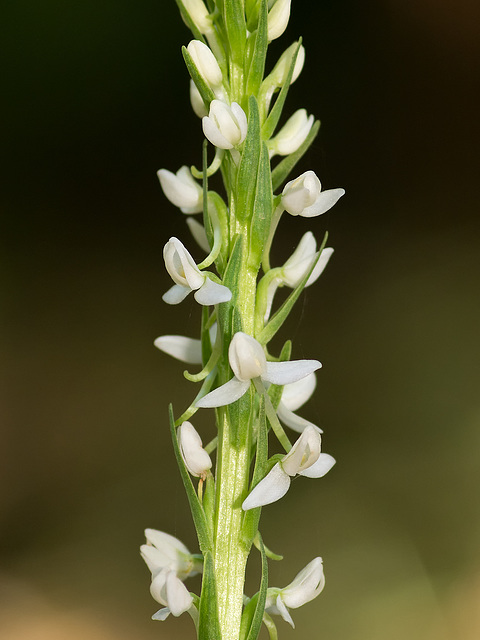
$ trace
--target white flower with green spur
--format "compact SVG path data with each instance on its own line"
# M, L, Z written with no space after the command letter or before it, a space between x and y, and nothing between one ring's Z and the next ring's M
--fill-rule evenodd
M283 362L267 362L263 347L256 339L242 332L237 332L231 340L228 353L230 366L234 374L233 378L224 384L197 401L196 406L202 408L209 408L218 407L230 404L242 397L249 390L251 382L258 379L261 383L284 385L297 381L305 377L322 366L318 360L302 360Z
M187 166L182 166L175 174L167 169L160 169L157 173L163 192L169 201L180 209L183 213L188 214L200 213L203 209L203 191L201 186L196 182Z
M145 529L147 543L140 547L141 555L152 574L152 581L150 589L153 598L165 607L154 614L153 619L164 620L170 614L178 616L190 609L193 603L193 599L183 583L186 578L198 574L202 569L201 560L191 554L185 545L175 537L163 532L152 529Z
M294 628L295 626L292 618L287 608L295 609L309 602L318 596L325 586L322 557L317 557L308 564L305 568L301 570L290 584L283 589L273 588L268 588L265 609L267 613L279 615Z
M345 192L343 188L338 188L322 191L321 186L321 182L313 171L309 170L304 173L297 178L287 183L283 190L281 198L281 204L284 210L295 216L299 215L303 217L314 217L322 214L329 210L343 196Z
M199 270L192 257L179 239L172 237L166 244L163 252L166 269L176 284L165 293L162 298L167 304L177 304L183 301L190 292L195 291L194 296L199 304L207 306L229 301L232 295L228 288L211 280L207 275Z
M308 425L290 450L253 489L244 501L241 508L245 511L275 502L286 494L290 486L292 477L300 475L312 478L323 477L335 464L334 458L328 454L321 453L321 435L313 425Z

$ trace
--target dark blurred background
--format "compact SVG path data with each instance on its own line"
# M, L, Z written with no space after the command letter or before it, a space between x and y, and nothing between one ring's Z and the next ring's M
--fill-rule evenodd
M339 460L325 480L300 480L282 501L263 510L265 543L286 556L282 564L271 563L271 585L284 586L317 554L324 558L328 586L318 600L294 612L296 632L279 619L280 637L338 640L474 640L480 636L480 537L479 258L479 4L473 0L295 1L287 35L272 45L268 65L300 34L308 51L304 72L290 92L286 115L303 106L323 120L320 135L297 173L313 167L326 187L344 186L347 194L329 214L313 220L282 219L273 260L280 265L309 227L319 239L327 228L336 253L320 281L306 293L282 337L293 337L294 357L318 357L323 363L317 393L301 413L325 428L324 448ZM187 76L179 49L190 39L172 0L3 1L1 11L2 106L1 237L2 426L0 432L0 634L3 640L113 640L194 637L189 616L160 623L149 621L157 606L149 594L149 573L137 554L146 525L170 531L197 551L193 526L171 449L166 420L166 404L172 400L179 411L189 403L194 387L182 378L183 366L153 349L152 340L162 333L194 334L200 308L190 298L176 308L162 304L161 295L170 285L162 260L162 246L173 233L193 247L183 216L162 196L155 170L200 162L201 128L189 105ZM207 411L195 423L202 431L212 430ZM253 557L249 594L254 592L258 558Z

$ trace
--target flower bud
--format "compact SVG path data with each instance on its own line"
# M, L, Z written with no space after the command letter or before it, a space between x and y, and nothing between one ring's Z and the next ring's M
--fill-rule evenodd
M268 28L268 39L270 42L282 35L286 28L287 27L290 15L291 4L291 0L275 0L275 2L268 13L267 30Z
M268 144L272 156L276 154L281 155L288 155L295 152L306 139L314 123L314 115L307 116L306 109L299 109L289 118L278 134L271 139Z
M193 80L190 80L190 100L192 108L194 112L199 118L203 118L204 116L208 115L208 111L198 90Z
M259 342L252 337L242 332L237 332L232 339L229 348L229 359L230 365L236 377L241 381L245 381L260 377L266 372L267 364L265 355L262 347Z
M212 22L207 8L202 0L182 0L184 6L190 17L197 27L201 34L209 34L212 30Z
M208 453L203 449L201 437L190 422L187 421L182 423L178 429L178 438L180 450L183 459L188 470L193 476L205 478L209 470L212 466L212 462Z
M278 88L282 87L286 81L287 77L292 61L293 56L299 44L293 43L282 55L266 80L266 81L273 84ZM292 84L299 76L303 68L305 60L305 48L301 45L298 52L290 84Z
M175 206L179 207L182 212L187 214L198 213L203 210L203 191L201 186L196 182L187 166L182 166L175 174L165 169L160 169L157 173L163 191L165 195Z
M285 210L292 215L299 215L305 217L312 217L320 215L329 210L338 200L345 193L344 189L339 188L322 191L320 181L313 171L307 171L296 179L291 181L286 184L282 193L281 203Z
M210 108L209 115L202 118L202 125L204 133L207 139L218 148L225 149L231 149L241 143L245 139L247 131L247 118L245 113L241 107L234 101L230 107L224 102L214 99L210 104Z
M284 284L291 288L295 288L305 276L310 269L317 256L316 246L317 247L316 239L310 231L305 233L296 249L290 257L284 264L282 268L282 279ZM305 286L309 286L315 282L324 270L333 252L333 248L324 248L314 268L307 281Z
M187 50L200 74L213 91L214 90L221 87L223 78L220 67L213 53L207 45L197 40L192 40L187 47Z

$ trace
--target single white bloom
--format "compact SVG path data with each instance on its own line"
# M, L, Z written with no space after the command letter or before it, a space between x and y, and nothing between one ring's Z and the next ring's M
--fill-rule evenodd
M229 346L229 363L235 376L225 384L206 395L197 402L195 406L204 408L224 406L233 403L244 395L248 390L252 380L259 379L263 382L279 385L289 384L305 377L322 366L318 360L303 360L284 362L267 362L263 348L256 339L242 332L237 332L233 337Z
M319 433L323 433L321 429L307 420L299 416L294 412L306 403L312 395L316 386L316 374L312 373L301 380L284 386L280 402L277 409L277 414L280 420L287 426L299 433L302 433L306 427L311 426L315 428Z
M186 221L188 227L193 237L197 243L206 253L210 253L210 247L207 235L204 226L200 223L193 217L189 217Z
M200 93L193 80L190 80L190 90L189 92L191 105L194 112L199 118L201 118L208 115L208 111L202 98Z
M285 621L293 627L295 626L287 608L297 608L309 602L318 596L325 586L322 557L317 557L298 573L294 580L286 587L282 589L274 588L268 588L265 609L268 613L281 615Z
M287 260L282 267L275 270L277 274L270 282L267 289L267 302L264 320L266 322L270 316L274 296L278 287L286 286L291 288L295 288L305 276L311 268L318 256L316 239L311 232L306 232L292 255ZM320 276L323 272L334 250L328 247L323 249L321 254L316 263L305 285L307 287L314 283Z
M178 438L180 450L183 459L188 470L193 476L205 478L212 466L212 462L208 453L203 449L201 437L191 423L187 421L182 423L178 429Z
M274 0L274 5L271 0L270 0L269 5L270 9L268 13L268 20L267 24L268 34L268 39L270 42L282 35L286 28L287 27L290 15L291 4L291 0Z
M299 109L288 119L277 135L270 139L268 146L271 158L276 154L284 156L295 152L306 139L314 123L314 115L308 116L305 109Z
M175 174L165 169L160 169L157 173L163 191L165 195L174 205L179 207L184 214L200 213L203 209L203 188L196 182L187 166L182 166Z
M294 43L282 54L272 71L266 79L266 82L274 84L276 88L282 87L286 81L287 76L292 62L293 56L299 44ZM296 59L292 76L290 83L291 85L298 78L303 68L305 60L305 48L301 44Z
M245 139L247 132L247 118L245 113L241 107L235 101L230 106L220 100L214 99L210 104L209 115L202 118L202 123L203 131L207 139L215 146L222 149L231 149L240 144Z
M192 40L187 47L187 50L191 57L198 71L210 88L214 91L222 86L223 77L222 76L222 72L215 56L208 46L198 40Z
M275 502L286 494L290 486L291 478L297 475L303 475L309 477L321 477L327 473L336 462L329 454L321 454L321 437L317 429L312 425L308 425L290 450L253 489L242 504L242 510L247 510Z
M154 599L166 607L154 614L153 619L163 620L171 613L176 617L192 607L193 600L183 583L186 578L201 572L201 561L193 556L184 544L175 537L163 532L152 529L145 529L146 543L139 548L143 558L152 574L151 593Z
M206 275L199 270L190 254L178 238L172 237L166 244L164 248L164 261L168 272L176 284L163 295L163 300L169 304L179 304L191 291L195 291L194 297L201 305L211 305L231 300L231 292L227 287L214 282Z
M307 171L297 178L287 183L284 188L282 194L281 203L285 210L292 215L299 215L305 217L312 217L320 215L329 210L339 199L345 192L343 188L330 189L322 192L320 180L313 171Z
M211 32L213 28L211 19L207 8L202 0L182 0L184 6L189 15L197 27L201 34L207 34Z

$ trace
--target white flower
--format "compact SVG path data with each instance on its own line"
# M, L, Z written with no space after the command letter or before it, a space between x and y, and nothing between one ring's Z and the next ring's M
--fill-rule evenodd
M283 155L288 155L295 152L306 139L314 123L314 115L308 116L305 109L299 109L289 118L277 135L270 139L268 146L271 158L274 154Z
M202 212L203 208L203 188L196 182L187 166L182 166L175 174L165 169L160 169L157 173L163 191L165 195L174 205L179 207L183 213L189 214Z
M202 0L182 0L184 7L199 30L201 34L209 34L212 30L212 22L207 8Z
M307 420L293 413L306 403L312 395L316 386L316 374L312 373L301 380L284 386L280 402L277 409L277 414L280 420L287 426L301 434L307 426L313 426L319 433L323 433L321 429Z
M247 131L247 118L245 113L241 107L234 101L230 107L222 101L214 99L210 104L209 115L202 118L202 123L203 131L207 139L215 146L222 149L231 149L241 143L245 139Z
M191 423L187 421L182 423L178 429L178 439L181 454L187 468L193 476L205 478L209 470L212 466L212 462L208 453L203 449L201 437Z
M187 47L187 50L191 57L198 71L210 88L214 91L221 88L223 79L220 67L213 53L208 46L198 40L192 40Z
M328 454L321 453L321 437L317 429L312 425L308 425L290 450L253 489L242 504L242 510L247 510L275 502L286 494L290 486L292 476L299 475L317 478L325 475L335 464L333 457Z
M268 32L268 40L271 41L281 36L287 27L290 15L291 4L291 0L273 0L274 4L270 0L269 5L270 9L268 13L268 20L267 24Z
M190 80L190 90L189 92L191 105L194 112L200 119L208 114L208 112L200 93L193 80Z
M248 390L252 380L259 379L263 382L282 386L301 379L321 367L321 363L316 360L303 360L284 362L267 362L263 348L256 339L242 332L237 332L233 337L229 346L229 363L235 376L225 384L206 395L197 402L195 406L204 408L224 406L233 403L244 395Z
M299 215L305 217L313 217L323 214L331 208L345 192L343 188L330 189L322 192L320 180L313 171L307 171L297 178L287 183L284 188L282 194L281 203L285 210L292 215Z
M268 588L265 609L269 614L278 614L293 627L296 627L287 608L297 608L309 602L318 596L325 586L322 558L318 557L313 560L303 569L298 574L292 582L286 587L282 589L274 588Z
M231 291L226 287L214 282L206 275L199 270L190 254L178 238L172 237L166 244L164 248L164 257L166 269L176 284L163 295L163 300L169 304L179 304L191 291L195 291L194 297L201 305L211 305L231 300Z
M163 620L171 613L176 617L192 607L193 600L183 583L186 578L201 571L200 561L192 555L184 544L176 538L166 533L152 529L145 529L145 535L148 542L140 547L141 554L152 574L151 593L154 599L166 607L157 612L153 617L154 619Z
M284 286L294 288L298 285L308 272L317 258L317 243L314 235L310 232L306 232L294 252L287 260L281 268L275 269L276 276L270 282L267 289L267 302L264 320L267 321L270 315L272 304L277 288ZM307 287L314 283L320 276L325 268L334 250L328 247L323 249L321 254L316 263L305 285Z

